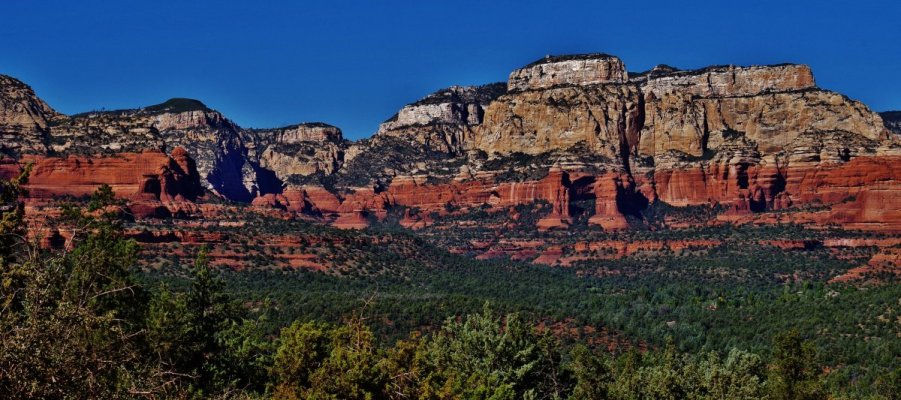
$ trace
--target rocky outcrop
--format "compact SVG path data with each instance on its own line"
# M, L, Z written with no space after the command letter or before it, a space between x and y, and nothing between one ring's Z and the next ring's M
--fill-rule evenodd
M851 201L867 188L881 188L888 196L901 195L901 168L897 163L897 156L877 153L869 156L856 156L849 161L840 161L818 158L813 161L790 161L783 158L769 156L752 163L741 159L719 159L706 163L657 170L653 176L654 194L662 201L675 206L687 206L717 204L729 204L738 212L757 212L771 210L785 210L794 206L827 205L843 208L848 206L845 202ZM869 206L874 215L885 216L882 220L886 227L893 225L898 217L883 213L883 207L888 207L893 203L888 201L880 205L872 202ZM881 217L868 217L859 209L850 214L844 213L843 222L875 222Z
M835 93L818 89L808 66L790 64L746 67L724 66L684 72L665 66L622 80L620 74L597 74L589 78L567 58L550 58L512 74L509 93L490 104L473 144L475 148L495 157L519 153L539 155L571 148L597 158L591 163L614 172L615 179L596 179L598 197L591 222L613 230L626 227L622 214L635 205L659 200L678 206L709 204L730 204L739 212L777 210L811 202L836 203L854 195L852 190L837 189L834 195L826 195L832 185L824 182L815 185L822 193L815 196L805 195L804 185L794 183L813 168L847 171L857 167L842 165L859 157L878 159L878 149L899 146L883 126L882 118L862 104ZM604 56L571 57L580 63L594 58L597 65L619 65L620 61ZM885 170L894 175L900 167L886 164ZM882 178L868 176L869 184L880 182ZM863 187L868 183L856 182L850 187ZM553 79L552 83L541 83L540 79ZM577 71L567 76L559 71ZM523 82L537 82L530 87Z
M569 225L572 221L570 214L570 190L571 182L568 174L555 164L549 171L548 176L542 181L545 183L542 188L544 192L538 197L545 199L551 203L551 213L538 221L536 225L539 230L544 230L560 228L564 228Z
M855 196L846 198L846 201L837 205L832 209L823 223L841 224L845 228L877 231L896 232L901 232L901 186L896 176L891 183L870 184L858 190ZM893 161L898 163L901 159L897 159Z
M508 91L513 92L546 89L558 86L602 84L603 83L622 83L628 81L628 74L623 63L619 58L604 54L588 54L584 55L548 56L511 73L508 82Z
M566 228L572 221L571 209L572 193L576 192L580 198L596 199L595 215L588 222L608 231L628 228L628 224L620 209L620 203L630 201L632 184L627 178L617 174L610 174L599 177L596 185L593 176L581 174L577 180L572 180L573 175L554 165L543 179L514 182L497 182L492 174L482 174L478 177L462 178L444 184L429 184L426 176L408 176L396 178L387 190L377 192L371 189L363 188L341 196L337 196L320 187L304 187L258 203L284 207L288 210L323 216L335 226L345 228L360 228L366 226L373 220L379 220L385 217L388 210L394 207L404 207L417 210L417 218L407 212L404 218L407 225L415 225L432 213L445 213L447 209L484 207L499 210L543 201L550 205L549 213L536 221L536 228L543 230Z
M379 129L379 134L405 127L435 124L458 124L477 125L482 122L483 108L506 91L504 83L497 83L481 86L454 86L440 90L404 107L393 117L381 125Z
M878 115L859 102L817 87L811 70L805 65L719 66L687 71L661 65L645 73L629 74L620 58L601 54L546 57L513 72L505 84L446 88L408 105L380 126L375 136L354 143L344 140L338 128L318 122L271 129L243 129L196 100L176 99L142 109L87 113L68 117L57 115L25 86L3 92L2 132L6 152L68 161L56 166L71 173L54 179L79 183L78 175L95 173L148 202L148 210L173 198L164 187L179 186L183 180L143 166L129 173L128 185L90 163L112 163L117 155L164 154L187 176L195 168L201 185L225 198L283 210L353 229L387 216L393 207L405 207L402 223L419 227L433 216L473 207L506 208L537 202L550 204L549 213L536 220L537 229L565 229L577 220L609 230L629 228L628 214L640 219L642 209L655 201L675 206L723 205L734 219L760 212L814 207L829 209L804 220L822 224L826 217L865 229L892 230L900 216L886 210L898 195L901 151L896 114ZM67 195L61 183L54 190Z
M462 154L472 140L473 128L483 122L485 109L488 104L506 92L506 86L503 82L479 86L454 86L440 90L402 108L397 114L381 125L372 140L372 146L378 146L382 138L389 137L403 138L423 145L426 150L444 153Z
M641 118L643 110L641 106L640 93L633 85L612 85L570 86L511 94L501 97L486 109L485 119L474 142L474 147L490 154L503 154L521 153L534 155L584 144L593 154L605 157L619 165L626 133L637 137L642 125Z
M118 195L127 196L139 193L139 189L148 185L146 181L151 177L160 183L155 188L145 190L145 193L153 193L156 197L165 196L173 198L179 195L196 197L197 188L189 183L196 177L190 172L184 171L175 159L161 152L149 151L140 153L121 153L113 157L96 157L74 156L59 157L29 156L24 157L17 163L3 163L4 178L17 174L20 167L27 163L31 163L32 167L27 188L31 197L38 198L65 195L79 197L92 194L101 184L109 184Z
M249 201L259 193L258 171L246 158L245 141L238 126L218 112L211 110L201 105L186 110L172 109L157 112L154 106L149 111L145 109L142 113L149 113L152 122L151 126L156 129L168 148L179 146L183 147L198 160L197 167L207 188L229 199L239 201Z
M328 124L317 122L311 123L303 123L280 128L251 130L253 132L257 134L259 143L270 144L287 144L310 143L343 142L343 136L341 130L334 126Z
M62 157L27 155L17 162L10 161L0 164L0 178L7 179L17 175L24 164L32 164L27 187L31 201L64 196L81 197L90 195L102 184L110 185L116 195L130 201L130 209L138 217L155 217L194 213L192 204L203 193L199 175L193 160L183 148L176 148L171 155L156 151L148 151L137 153L122 153L107 157L68 156Z
M316 174L330 175L338 170L343 163L347 144L339 128L323 123L305 123L279 128L246 130L246 136L250 139L246 142L249 149L248 158L254 161L256 165L272 173L278 184L273 183L263 189L261 194L282 192L280 182L291 182L294 177L304 177Z
M697 158L709 150L716 150L729 132L740 132L764 154L779 152L803 134L812 132L845 131L876 141L888 139L880 117L861 104L838 94L817 89L809 68L802 65L787 65L746 67L724 66L692 71L657 70L635 76L628 83L617 74L615 79L585 79L579 74L557 74L553 84L522 87L520 73L540 67L569 70L573 62L622 65L620 60L604 56L594 59L589 55L575 60L549 58L544 62L514 73L509 83L511 93L498 99L489 106L478 136L474 141L475 148L491 153L506 154L518 152L538 154L583 143L607 157L616 158L622 155L660 157L673 150ZM532 75L550 79L537 70Z
M38 152L46 150L45 143L50 124L59 114L39 98L35 94L31 87L14 78L4 75L0 75L0 154L13 155L22 152Z
M208 108L199 101L187 99L171 99L163 103L139 109L96 112L85 113L62 119L52 126L49 133L49 153L58 155L107 156L124 152L161 151L182 147L196 160L197 168L202 178L201 182L206 188L232 200L249 201L257 194L257 171L247 161L245 144L239 127L218 112Z
M614 174L603 176L597 179L594 188L594 194L596 198L595 205L594 215L589 218L588 222L589 224L598 226L605 230L620 230L629 228L628 223L623 213L624 209L621 207L621 203L627 202L631 188L627 179L620 175Z
M723 134L739 131L758 150L765 154L777 153L792 145L803 134L834 131L845 131L872 140L887 140L887 134L878 115L872 112L862 104L835 93L813 88L813 79L807 66L776 66L770 71L768 67L735 68L731 67L702 72L694 71L689 75L680 72L655 78L649 78L642 87L644 108L644 125L639 134L637 154L658 157L673 150L695 157L703 156L705 151L715 151L725 140Z
M696 70L682 71L672 68L656 68L651 71L630 77L630 81L638 83L645 89L645 93L652 93L658 98L668 93L679 92L696 97L730 97L753 96L765 93L787 92L815 88L815 80L809 67L805 65L789 64L781 65L740 67L741 66L714 66Z

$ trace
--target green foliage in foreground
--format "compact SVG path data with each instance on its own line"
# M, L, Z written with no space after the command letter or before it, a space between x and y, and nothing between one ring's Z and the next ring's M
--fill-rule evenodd
M132 273L139 248L123 236L112 211L88 214L69 207L63 216L78 228L74 247L55 253L40 252L24 240L22 225L3 225L2 235L11 239L3 249L0 280L0 398L259 398L336 399L745 399L823 399L843 395L841 388L830 387L816 346L795 330L774 337L769 348L751 352L732 348L727 352L680 352L672 341L657 350L610 355L602 349L564 343L557 337L535 329L535 322L519 313L497 314L485 305L482 311L464 315L453 309L434 332L416 333L388 345L378 341L365 314L348 314L343 323L319 321L294 321L275 332L267 328L266 304L239 303L201 250L183 285L143 287ZM871 398L897 398L901 377L897 369L877 379ZM5 200L3 221L21 220L22 207ZM111 196L102 192L95 196L95 211L115 209ZM2 199L17 198L18 184L3 185Z

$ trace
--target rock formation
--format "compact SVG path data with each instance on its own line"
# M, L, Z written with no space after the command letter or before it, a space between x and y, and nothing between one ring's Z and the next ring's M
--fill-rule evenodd
M171 99L164 103L139 109L91 112L60 119L49 129L49 155L63 155L109 156L123 152L168 151L177 147L184 147L196 162L204 187L228 198L248 202L256 193L253 186L256 179L252 166L248 165L244 143L240 128L218 112L208 108L199 101L187 99Z
M460 155L464 152L468 143L472 140L473 128L483 123L485 108L491 102L506 92L506 84L500 83L480 86L455 86L440 90L404 107L394 116L380 126L372 141L372 146L378 146L383 138L402 138L420 144L429 151Z
M594 163L625 176L634 176L637 186L610 183L598 178L597 204L593 221L599 224L612 218L617 222L606 222L608 227L625 227L621 217L624 193L636 190L648 201L660 200L677 206L726 203L747 211L785 208L798 201L834 203L853 194L846 190L838 196L809 196L801 193L805 172L813 168L843 169L838 166L858 157L876 157L897 152L898 143L883 126L882 119L862 104L835 93L816 88L810 68L800 65L787 65L743 67L723 66L685 72L664 66L624 79L622 61L605 55L571 57L548 57L510 75L509 93L490 104L472 146L496 157L519 153L537 155L568 149L598 158ZM887 165L893 183L900 166Z
M823 133L835 131L851 132L871 140L884 140L888 136L878 115L870 111L862 104L835 93L817 89L813 85L813 78L806 66L783 65L771 67L718 67L698 71L676 72L648 79L642 87L645 113L644 124L638 139L638 154L658 157L671 150L698 157L708 150L716 150L724 140L723 132L740 132L764 154L778 153L794 143L799 136L806 133Z
M137 153L119 153L114 156L90 157L86 156L48 157L40 155L26 155L16 162L11 160L0 163L0 178L7 179L17 175L25 164L32 164L28 186L29 196L33 199L47 199L59 196L81 197L90 195L102 184L110 185L117 195L133 201L132 210L138 217L169 216L178 212L192 212L185 203L195 202L201 194L200 178L193 161L184 149L176 148L170 156L158 151L148 151Z
M14 155L21 152L40 152L46 150L45 143L50 124L59 114L38 97L29 86L11 77L4 75L0 75L0 155Z
M485 106L505 92L505 83L496 83L482 86L454 86L440 90L404 107L393 117L381 125L379 129L379 134L407 127L435 124L461 124L476 125L481 124Z
M623 63L619 58L604 54L586 54L582 55L549 56L532 63L521 69L515 70L510 74L508 82L508 91L515 92L546 89L558 86L602 84L607 83L625 83L628 79L628 74Z
M865 229L901 229L901 216L890 210L901 196L901 151L898 113L875 114L861 103L817 87L810 67L792 64L765 66L718 66L686 71L663 65L642 73L629 73L621 59L602 54L545 57L511 73L507 83L443 89L402 108L370 138L355 142L346 141L338 128L318 122L271 129L243 129L197 100L179 99L140 109L84 113L68 117L57 114L22 83L0 75L0 151L21 161L34 160L38 168L31 188L37 195L82 194L103 182L144 203L147 215L159 214L158 202L171 212L177 202L192 203L205 190L230 200L277 208L349 228L360 228L404 206L403 225L420 226L434 215L475 207L506 208L544 201L551 211L535 221L538 229L565 229L578 219L606 230L628 229L628 215L637 216L649 203L663 202L676 207L710 205L726 206L732 218L775 210L790 210L809 206L828 207L828 218ZM825 223L826 217L809 218L810 223Z
M300 179L315 174L330 175L339 169L343 163L347 144L343 138L341 130L331 125L320 123L305 123L280 128L247 130L245 136L249 138L246 144L249 149L248 158L252 159L259 167L272 172L272 177L279 182L290 182L295 177ZM273 183L264 189L262 194L277 192L281 192L280 184Z

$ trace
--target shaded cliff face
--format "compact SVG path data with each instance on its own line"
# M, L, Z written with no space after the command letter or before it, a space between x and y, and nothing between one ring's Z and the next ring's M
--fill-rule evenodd
M889 111L880 113L886 128L895 133L896 134L901 134L901 111Z

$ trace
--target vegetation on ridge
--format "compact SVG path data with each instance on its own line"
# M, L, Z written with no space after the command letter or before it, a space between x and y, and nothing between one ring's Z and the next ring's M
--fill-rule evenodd
M487 104L506 93L507 89L507 82L496 82L488 84L476 86L456 86L439 90L409 105L414 106L447 103L472 103Z
M184 98L173 98L156 105L146 107L142 109L147 112L154 113L179 113L191 111L199 111L208 112L212 110L199 100Z

